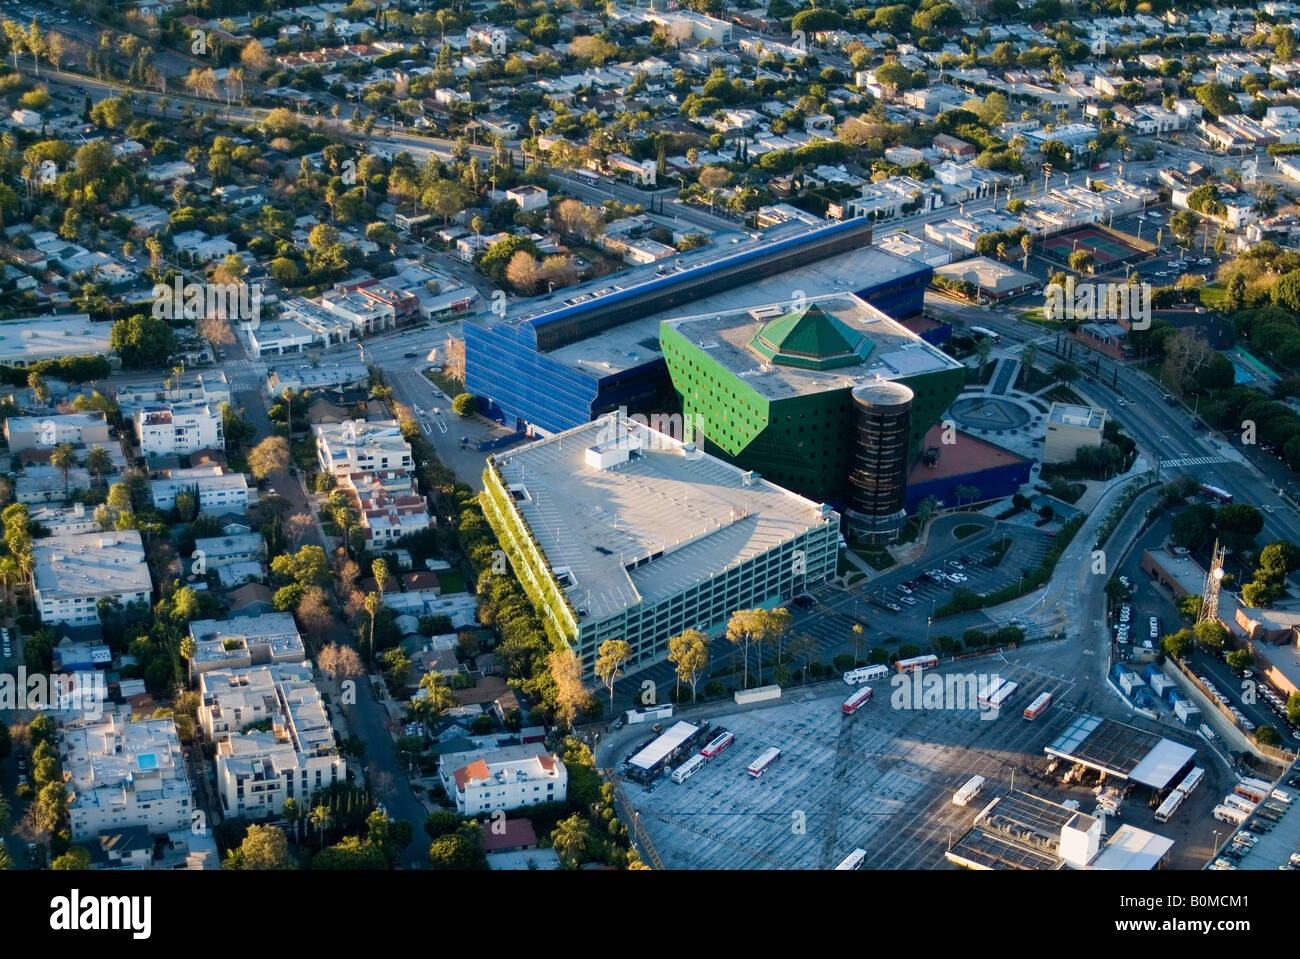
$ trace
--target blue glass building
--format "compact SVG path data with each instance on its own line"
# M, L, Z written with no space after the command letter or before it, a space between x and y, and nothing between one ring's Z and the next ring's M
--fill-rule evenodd
M515 317L487 314L465 323L466 389L478 398L481 411L515 429L531 425L549 433L570 429L623 406L630 412L670 410L679 404L653 332L629 342L611 332L664 311L688 307L697 300L844 254L871 248L871 223L862 218L811 229L769 230L761 236L741 234L719 236L715 246L676 258L667 266L634 271L540 298L528 312ZM893 318L919 314L932 268L879 250L870 250L881 269L856 273L846 287Z

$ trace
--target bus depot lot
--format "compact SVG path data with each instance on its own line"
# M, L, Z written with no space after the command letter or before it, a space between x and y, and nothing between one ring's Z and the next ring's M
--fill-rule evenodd
M1043 750L1080 711L1098 712L1200 748L1199 739L1130 715L1113 695L1075 684L1079 671L1060 660L1060 643L1012 653L1015 663L1000 657L982 657L932 671L934 675L996 674L1020 686L997 720L980 720L978 710L908 710L891 708L891 680L873 682L873 700L851 717L839 709L855 688L842 684L815 692L789 688L781 705L714 715L710 721L733 732L737 741L681 785L663 778L650 792L626 782L624 795L648 833L666 869L831 869L858 846L868 851L863 869L898 870L957 868L943 857L949 838L958 839L992 798L1008 792L1015 771L1015 788L1060 803L1073 798L1087 814L1095 808L1094 784L1061 786L1064 764L1050 778L1044 775L1049 759ZM1107 835L1126 822L1175 840L1169 867L1200 870L1226 826L1209 815L1233 781L1203 749L1196 757L1207 777L1167 823L1156 823L1143 792L1136 790L1122 805L1118 823L1108 818ZM965 807L951 805L952 794L976 774L986 778L982 792ZM748 765L770 745L781 749L782 757L757 780L746 773ZM1053 694L1053 702L1036 722L1022 719L1023 709L1044 690Z
M959 837L991 797L1009 789L1013 763L1021 766L1016 788L1028 788L1027 766L1045 767L1043 748L1069 719L1073 684L1064 677L987 657L933 671L935 675L995 674L1020 684L1015 697L996 720L982 720L973 698L967 710L892 709L893 687L888 679L872 683L873 699L854 716L845 716L839 706L854 690L844 684L832 692L787 691L794 700L773 707L716 715L712 721L736 734L736 742L681 785L664 778L650 792L628 783L625 794L668 869L831 869L858 846L867 850L866 869L954 868L943 857L950 831ZM965 808L951 805L952 793L976 774L986 777L984 794ZM1022 719L1022 710L1042 691L1053 692L1054 704L1035 723ZM757 780L745 770L765 748L779 747L782 757Z

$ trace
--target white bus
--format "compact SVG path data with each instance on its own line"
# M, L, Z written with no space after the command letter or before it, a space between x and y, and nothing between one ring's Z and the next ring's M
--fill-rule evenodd
M707 760L703 755L696 754L676 769L671 776L674 783L682 783L706 764Z
M1176 788L1172 790L1156 811L1154 817L1157 822L1166 823L1186 798L1187 794Z
M997 675L987 677L983 677L980 681L977 694L977 700L980 705L987 705L994 694L1004 685L1006 681Z
M1000 334L990 329L979 326L971 326L969 331L977 337L986 337L992 341L996 345L1000 339Z
M1188 795L1195 790L1205 775L1205 770L1201 767L1194 767L1189 773L1176 787L1177 790Z
M889 668L884 665L872 665L858 668L845 672L842 677L844 682L849 685L854 685L886 678L889 674Z
M1225 795L1223 803L1240 809L1247 814L1254 812L1258 804L1247 799L1235 793Z
M953 805L965 806L982 791L985 781L984 777L976 775L966 782L954 795L952 801Z
M1243 824L1250 815L1246 812L1232 806L1224 805L1217 805L1213 811L1214 818L1237 825Z
M750 765L747 770L748 774L756 778L761 777L764 772L774 763L780 758L781 751L774 747L766 750L755 759Z
M866 854L866 850L861 848L857 848L846 857L840 864L835 867L835 871L842 870L857 870L861 868L865 860Z
M1012 698L1018 689L1018 684L1008 681L999 688L989 697L988 705L993 708L999 708Z

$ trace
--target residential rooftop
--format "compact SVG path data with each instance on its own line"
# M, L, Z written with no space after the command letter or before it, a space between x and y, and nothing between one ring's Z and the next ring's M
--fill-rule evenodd
M1076 427L1085 427L1093 429L1101 429L1105 421L1106 411L1102 409L1085 406L1057 403L1052 403L1047 422Z
M68 597L143 592L148 595L152 588L141 535L136 529L55 536L35 540L33 546L35 562L35 588L46 593Z

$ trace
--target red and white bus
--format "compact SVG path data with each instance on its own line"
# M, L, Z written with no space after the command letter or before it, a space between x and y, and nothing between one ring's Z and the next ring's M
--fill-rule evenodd
M842 704L842 711L847 714L853 714L864 705L871 700L873 691L871 687L867 686L860 689Z
M1254 803L1258 803L1269 797L1272 791L1272 785L1262 780L1251 778L1246 778L1234 785L1234 793L1245 798Z
M1036 719L1049 707L1052 700L1052 695L1048 692L1044 692L1037 697L1023 712L1024 719L1032 721Z
M937 666L939 661L937 655L932 654L924 655L896 661L895 666L898 672L909 672Z
M1202 484L1200 487L1201 494L1220 503L1227 504L1233 501L1233 494L1221 488L1206 484Z
M779 759L781 752L779 749L773 747L766 750L755 759L750 765L747 770L748 774L756 778L760 777L769 767Z
M705 746L701 751L700 755L708 759L712 759L718 755L726 748L734 742L735 738L733 733L726 731L716 737Z

